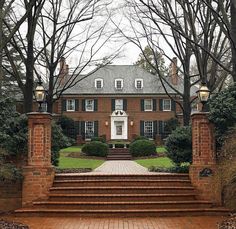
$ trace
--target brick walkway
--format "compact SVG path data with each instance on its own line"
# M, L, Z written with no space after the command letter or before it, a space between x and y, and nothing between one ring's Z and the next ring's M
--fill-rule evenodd
M217 229L217 223L222 221L222 217L170 217L143 218L81 218L75 218L71 217L65 218L61 217L55 218L49 218L45 217L41 218L37 217L23 218L15 218L9 217L5 219L13 220L16 222L20 222L29 225L30 229Z
M106 161L99 167L92 172L92 173L99 174L144 174L149 173L147 168L144 167L140 165L133 161L124 160L118 160L116 161Z

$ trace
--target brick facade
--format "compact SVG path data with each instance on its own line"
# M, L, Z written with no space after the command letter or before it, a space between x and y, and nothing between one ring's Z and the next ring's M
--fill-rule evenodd
M207 113L194 113L192 116L192 145L193 153L192 164L190 167L190 172L189 172L192 183L196 188L198 192L199 199L209 200L216 204L216 205L221 204L221 195L219 183L217 176L217 171L215 146L214 127L212 123L210 123L207 117Z
M121 99L126 101L126 109L125 111L128 117L128 140L132 140L136 136L141 135L140 130L140 121L157 121L157 130L155 138L159 139L159 142L161 137L157 135L163 134L160 126L160 122L164 122L172 118L176 117L176 113L182 113L180 108L173 100L172 103L173 109L169 111L164 111L160 109L161 105L160 104L163 99L170 99L166 96L151 95L149 96L137 96L139 95L129 96L126 95L122 96L114 96L110 95L108 96L102 95L90 96L92 95L85 96L73 95L75 96L68 95L64 95L60 100L54 107L55 110L59 111L59 114L65 115L71 118L75 121L79 122L90 121L98 121L98 136L106 136L106 140L111 140L111 116L113 111L112 108L112 99ZM82 106L82 101L86 99L92 99L96 100L97 107L96 111L83 111ZM141 100L145 99L152 99L155 103L155 110L151 111L141 111ZM78 105L76 111L69 111L63 110L63 101L71 100L69 99L77 100ZM77 138L81 140L81 135Z
M36 112L28 114L28 126L29 130L28 141L28 161L27 166L23 166L23 176L24 176L22 192L22 205L24 206L31 205L34 200L41 199L47 199L49 189L53 183L54 175L54 170L51 164L51 115L47 113L38 113Z

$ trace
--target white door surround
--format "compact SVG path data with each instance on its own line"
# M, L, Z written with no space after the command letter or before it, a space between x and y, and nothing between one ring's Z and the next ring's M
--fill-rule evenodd
M127 140L128 138L128 116L125 111L121 110L117 110L113 112L111 116L111 139L114 140L118 139Z

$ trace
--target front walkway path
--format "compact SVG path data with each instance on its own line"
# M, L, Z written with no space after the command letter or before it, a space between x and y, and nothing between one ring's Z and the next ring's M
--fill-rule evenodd
M97 174L147 174L147 173L151 174L148 170L148 169L140 165L133 161L125 160L119 160L115 161L105 161L102 165L95 169L92 173Z
M12 217L4 217L12 221L24 223L28 225L32 229L217 229L217 223L222 221L224 219L221 217L164 217L142 218L94 218L64 217L27 217L14 218Z

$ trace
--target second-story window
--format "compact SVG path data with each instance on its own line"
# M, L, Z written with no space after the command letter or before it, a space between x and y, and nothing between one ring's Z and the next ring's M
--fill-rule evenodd
M151 99L145 99L144 102L144 110L147 111L152 111L153 109L153 100Z
M66 100L66 111L75 111L75 100L73 99L70 99Z
M171 111L171 100L169 99L163 99L163 111Z
M94 111L94 100L92 99L86 99L85 102L85 110L88 111Z
M123 99L116 99L115 102L115 110L123 110Z
M123 79L116 79L115 82L115 87L118 91L119 90L123 89Z

